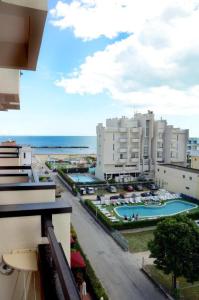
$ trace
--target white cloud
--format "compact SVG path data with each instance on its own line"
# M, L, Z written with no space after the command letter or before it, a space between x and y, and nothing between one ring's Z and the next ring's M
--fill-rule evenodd
M194 114L199 112L199 100L199 34L197 28L199 28L199 11L197 5L199 1L185 0L176 1L172 0L142 0L138 1L128 0L78 0L67 4L59 1L55 9L51 12L55 19L52 24L61 28L72 28L76 36L86 40L98 38L103 35L110 38L114 37L120 32L130 33L129 37L111 44L102 51L97 52L86 58L84 63L73 73L68 76L57 81L57 86L63 87L67 93L91 94L108 93L113 99L121 101L125 104L135 105L144 109L149 108L159 113L170 114Z
M164 19L169 22L176 18L185 16L190 13L193 8L195 8L198 1L192 0L149 0L151 1L143 0L72 0L69 4L59 0L57 4L50 12L52 16L52 24L60 28L60 29L73 28L75 36L87 40L94 39L103 36L110 38L116 37L119 32L131 33L140 31L145 22L162 14Z

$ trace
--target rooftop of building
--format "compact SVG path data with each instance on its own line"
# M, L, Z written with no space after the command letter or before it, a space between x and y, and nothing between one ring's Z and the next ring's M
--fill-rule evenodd
M173 164L159 164L159 166L171 168L176 169L183 171L192 173L199 174L199 169L196 169L182 166Z

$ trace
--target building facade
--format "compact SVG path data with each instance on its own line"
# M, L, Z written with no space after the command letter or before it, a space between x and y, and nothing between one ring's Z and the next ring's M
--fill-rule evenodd
M190 138L188 139L187 150L188 154L191 155L198 154L199 156L199 138Z
M31 166L31 149L27 147L22 147L15 144L6 142L0 146L0 264L0 300L13 299L17 300L24 299L30 300L37 299L59 299L80 300L80 296L70 268L70 219L72 208L66 202L61 199L57 201L55 195L56 186L54 182L40 182L38 171ZM20 100L19 87L21 70L35 70L37 62L42 39L48 7L48 0L0 0L0 111L20 109Z
M194 198L199 199L199 170L184 167L176 165L168 164L159 164L161 165L156 165L155 180L156 182L160 187L172 192L178 193L182 193L189 196Z
M96 129L97 135L97 159L96 176L101 179L115 178L116 180L129 181L144 173L152 176L154 172L156 163L176 163L185 165L187 159L186 155L187 147L187 142L189 133L188 130L182 130L167 124L167 120L155 120L153 112L149 111L145 114L136 113L133 118L125 118L127 117L108 119L106 121L106 127L102 124L98 124Z

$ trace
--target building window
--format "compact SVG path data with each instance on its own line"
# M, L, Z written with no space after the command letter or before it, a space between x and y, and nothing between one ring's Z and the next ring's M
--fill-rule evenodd
M115 134L113 132L113 140L115 140Z
M139 157L139 153L138 152L134 152L131 154L131 158L138 158Z
M124 167L121 165L115 165L116 169L118 167Z
M159 169L156 170L159 172Z
M192 180L192 177L189 177L190 180Z
M188 190L191 188L187 187L185 188Z
M113 155L113 161L114 159L114 153Z
M182 175L183 178L185 178L185 175Z
M114 143L113 145L113 150L115 150Z
M120 159L123 159L123 154L121 153L120 155Z
M26 158L26 153L22 153L25 155L23 155L25 160Z

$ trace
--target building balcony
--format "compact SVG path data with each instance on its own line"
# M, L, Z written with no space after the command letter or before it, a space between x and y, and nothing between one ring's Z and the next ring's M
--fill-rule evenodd
M0 69L0 110L5 111L11 109L12 109L16 110L20 108L19 101L19 79L20 77L19 70L4 69Z
M135 163L139 162L139 158L131 158L131 162Z
M135 147L133 148L131 148L131 152L139 152L140 151L138 146L137 148Z
M130 140L134 143L135 141L135 143L139 143L140 141L140 139L138 138L133 138Z
M73 210L62 201L50 203L38 203L10 205L0 205L0 223L1 229L0 236L3 247L0 250L0 255L2 256L5 268L5 272L1 273L0 287L2 299L11 299L14 291L14 299L21 299L25 298L30 299L57 299L80 300L80 296L72 273L70 267L70 215Z
M127 143L128 139L126 138L120 138L119 141L121 143Z
M120 129L119 127L119 132L124 133L128 132L127 131L127 128L121 127Z
M46 17L47 16L48 2L47 0L32 1L28 0L1 0L0 3L1 18L0 19L0 46L1 50L0 61L0 67L6 68L15 69L35 70L38 58Z
M138 128L131 128L131 132L135 133L139 132L140 129Z
M127 152L127 148L120 148L119 151L119 153L126 153Z
M122 163L126 163L127 161L127 159L125 158L121 159L119 159L118 162Z

